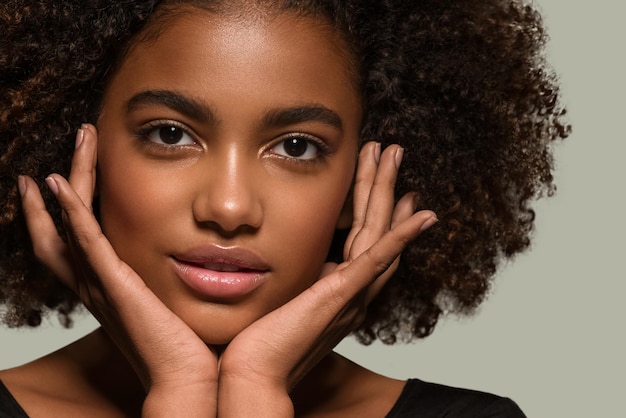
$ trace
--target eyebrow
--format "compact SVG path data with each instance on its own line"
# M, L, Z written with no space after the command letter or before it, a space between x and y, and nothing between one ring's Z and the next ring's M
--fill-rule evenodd
M177 92L166 90L145 90L134 95L124 104L128 113L145 106L153 105L164 106L196 120L207 123L217 123L218 120L211 108L206 104ZM285 108L270 109L261 120L261 126L281 127L304 122L317 121L327 124L341 130L343 126L340 116L334 111L322 105L312 104Z
M165 90L148 90L136 94L129 99L125 105L127 112L131 112L144 106L153 105L165 106L182 114L193 119L204 122L214 122L216 118L209 106L192 98L187 97L177 92Z
M309 105L293 107L281 109L273 109L267 112L261 123L266 126L286 126L303 122L316 121L330 125L338 129L342 130L342 121L338 114L332 110L324 106L315 104L317 105Z

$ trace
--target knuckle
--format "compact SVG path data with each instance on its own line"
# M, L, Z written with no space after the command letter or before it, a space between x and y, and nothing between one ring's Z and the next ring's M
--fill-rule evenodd
M374 216L370 216L365 218L363 225L363 230L368 230L375 234L375 235L379 237L385 232L389 230L391 225L390 221L388 222L382 222L379 217Z
M103 237L102 233L100 231L96 232L89 231L85 230L76 230L74 236L74 240L81 248L85 249L91 247Z
M414 237L411 235L409 235L402 233L397 229L393 229L388 232L399 245L400 247L400 251L405 248L413 241Z
M389 268L393 261L393 259L390 260L382 257L374 252L373 248L368 248L363 254L369 261L375 276L378 276Z
M316 299L324 302L322 305L324 309L330 312L335 312L341 309L349 302L350 298L346 291L346 279L344 271L339 271L339 272L326 280L321 280L309 289L316 294Z

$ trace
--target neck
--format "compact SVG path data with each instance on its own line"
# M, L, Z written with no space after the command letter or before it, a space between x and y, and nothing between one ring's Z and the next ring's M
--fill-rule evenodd
M359 373L360 367L349 360L332 351L318 363L296 386L291 394L294 406L299 415L305 415L313 411L323 405L327 408L338 403L343 403L349 397L345 390L353 387L349 382Z
M129 407L133 405L140 407L145 396L145 392L136 374L124 356L103 329L98 329L72 344L59 352L67 361L73 363L76 370L84 380L84 384L100 393L104 393L107 398L123 407Z

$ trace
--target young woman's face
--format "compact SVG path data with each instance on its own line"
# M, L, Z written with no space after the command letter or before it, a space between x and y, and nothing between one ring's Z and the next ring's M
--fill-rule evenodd
M165 22L158 37L133 47L108 86L99 122L98 183L102 228L121 258L132 266L161 300L210 344L226 343L247 325L300 293L318 278L344 207L355 169L361 108L344 50L339 45L337 35L313 19L286 15L265 19L255 18L234 20L195 10Z

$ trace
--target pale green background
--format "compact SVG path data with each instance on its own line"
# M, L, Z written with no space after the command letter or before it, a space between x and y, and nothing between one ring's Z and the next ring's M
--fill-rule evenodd
M548 56L560 74L575 133L557 149L557 196L537 205L537 230L532 250L501 271L490 299L476 316L468 320L449 319L427 340L406 346L386 347L379 345L363 348L351 341L341 343L339 351L358 362L382 373L402 378L414 377L494 392L512 397L523 407L529 417L625 417L622 398L626 389L623 378L626 374L624 321L626 316L623 300L626 293L624 263L625 204L623 195L626 172L623 162L626 151L624 129L626 125L624 43L626 36L624 18L626 7L620 1L539 0L551 37ZM84 319L71 331L60 330L55 321L36 331L0 330L0 369L19 364L63 345L95 327L92 319Z

